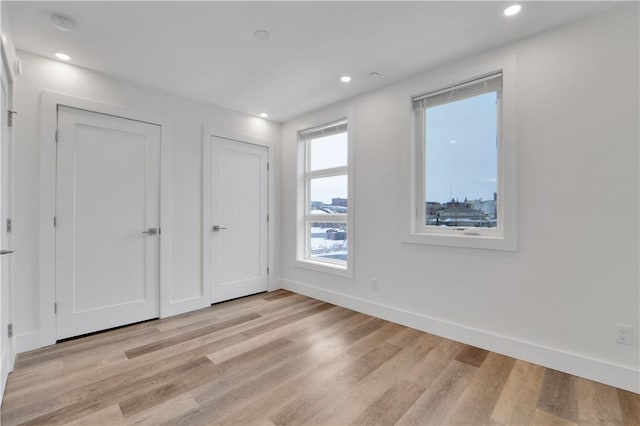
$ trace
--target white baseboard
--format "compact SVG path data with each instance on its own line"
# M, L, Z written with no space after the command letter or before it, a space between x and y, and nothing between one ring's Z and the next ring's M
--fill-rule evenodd
M283 288L283 284L281 279L279 278L269 279L269 283L268 290L270 292L275 291Z
M294 281L282 279L282 288L310 297L430 333L446 338L488 350L549 368L592 380L640 394L640 371L627 367L544 346L481 330L378 303Z
M14 349L15 354L29 351L54 344L56 344L55 337L49 337L45 336L43 332L34 332L30 333L22 334L14 337Z

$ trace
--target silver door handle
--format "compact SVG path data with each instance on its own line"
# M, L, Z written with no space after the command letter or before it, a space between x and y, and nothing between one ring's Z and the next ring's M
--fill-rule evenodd
M157 228L150 228L146 231L141 232L144 234L152 235L156 235L160 233L160 230Z
M214 225L213 227L212 225L212 231L217 231L221 230L228 229L227 227L222 227L218 225Z
M0 255L2 255L11 254L15 252L12 250L0 250Z

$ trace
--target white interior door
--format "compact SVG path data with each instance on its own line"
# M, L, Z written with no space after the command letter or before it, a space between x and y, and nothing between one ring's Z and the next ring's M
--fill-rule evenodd
M268 290L268 151L266 147L216 137L212 137L212 195L211 218L213 226L211 230L212 246L212 303L219 302Z
M59 106L58 111L57 174L56 191L56 275L57 339L65 338L157 317L159 313L160 181L160 127L152 124Z
M12 322L11 307L11 270L13 257L12 252L12 242L10 230L7 220L11 217L12 199L12 143L8 120L10 107L9 88L9 83L7 79L7 72L3 68L1 80L1 113L0 166L0 250L0 309L0 354L1 358L0 363L0 401L3 395L8 373L13 369L13 339L8 336L8 325Z

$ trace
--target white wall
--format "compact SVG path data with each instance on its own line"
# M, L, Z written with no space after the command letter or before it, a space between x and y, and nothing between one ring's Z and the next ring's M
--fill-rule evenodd
M283 128L281 212L282 242L281 272L284 287L482 347L639 392L639 178L639 107L638 4L626 4L601 15L429 72L409 80L288 122ZM400 224L407 213L400 206L400 194L407 194L410 135L409 98L424 91L433 78L510 55L516 56L518 175L518 251L510 252L433 246L403 243ZM305 127L319 115L354 107L354 199L349 203L355 212L355 227L349 235L355 247L353 280L295 267L296 131ZM634 326L633 347L615 344L615 323ZM380 292L370 291L371 278L379 278Z
M17 349L20 351L33 348L41 329L41 318L37 308L40 298L38 277L39 211L39 158L40 154L39 119L39 104L41 91L51 91L111 105L140 111L169 120L171 130L172 156L172 277L171 302L200 295L202 270L201 227L201 190L203 125L217 130L219 134L241 136L279 145L281 138L281 125L127 82L99 73L18 51L23 63L23 73L16 81L16 109L19 113L16 120L15 135L16 140L15 163L16 174L15 215L15 269L13 306Z

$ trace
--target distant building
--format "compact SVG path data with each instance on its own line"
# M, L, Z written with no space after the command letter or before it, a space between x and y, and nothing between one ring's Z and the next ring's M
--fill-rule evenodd
M426 202L425 209L425 224L429 226L475 227L483 227L488 228L497 226L496 213L496 200L477 200L469 201L465 198L463 202L453 199L449 202L443 204L436 202Z
M496 209L497 204L496 200L474 200L469 202L470 207L477 210L481 211L487 215L496 218L497 207Z
M335 206L348 207L348 199L342 198L332 198L332 202L331 206Z

